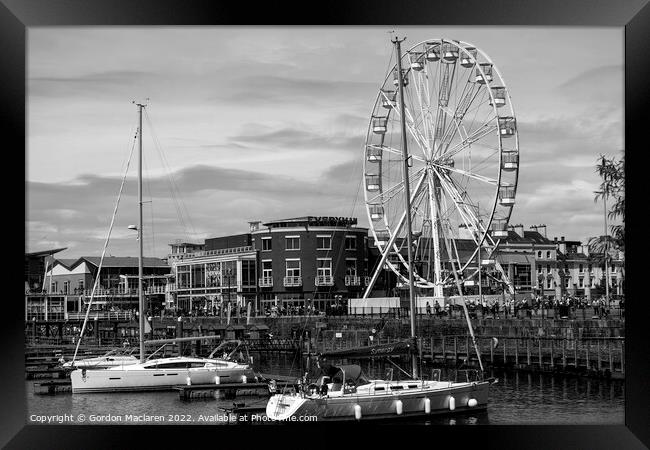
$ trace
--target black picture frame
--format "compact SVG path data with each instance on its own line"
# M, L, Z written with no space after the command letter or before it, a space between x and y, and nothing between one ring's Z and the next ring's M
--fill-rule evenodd
M443 438L451 445L491 448L582 448L587 449L642 448L650 445L650 397L648 339L644 332L650 313L649 301L643 297L641 258L645 249L644 210L643 161L647 146L640 135L647 134L650 92L650 7L647 0L513 0L494 2L479 0L389 2L384 0L345 2L338 0L319 4L280 2L259 3L155 0L0 0L0 91L4 152L7 161L25 145L26 129L25 119L26 31L27 27L80 25L89 26L126 25L465 25L604 26L625 27L625 131L626 153L626 191L629 197L626 212L626 337L625 426L530 426L416 427L416 440L405 434L405 427L376 427L360 424L341 433L330 426L290 428L260 427L243 431L241 427L143 426L46 426L26 425L24 381L23 305L19 282L7 283L13 286L3 303L2 340L4 352L0 444L12 448L131 448L137 445L166 446L180 437L185 448L191 445L222 445L224 436L251 445L250 438L266 438L259 446L312 446L314 442L342 446L350 440L365 447L374 446L370 441L396 437L398 445L441 446ZM20 176L14 163L6 163L4 175ZM5 177L6 200L18 198L9 190L9 177ZM14 138L13 145L6 144L8 135ZM144 438L141 444L134 444L138 437Z

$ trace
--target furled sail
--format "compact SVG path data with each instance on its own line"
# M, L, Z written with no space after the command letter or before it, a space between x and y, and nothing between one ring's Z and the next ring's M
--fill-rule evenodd
M415 351L416 347L414 341L410 339L408 340L400 341L384 344L352 348L340 350L335 350L322 353L320 356L326 358L359 358L382 357L390 356L405 355Z

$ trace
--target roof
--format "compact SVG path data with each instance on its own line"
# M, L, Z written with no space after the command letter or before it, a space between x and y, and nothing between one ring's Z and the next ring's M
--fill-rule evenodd
M31 257L46 256L54 254L62 251L67 249L67 247L55 249L48 250L44 250L35 252L25 253L26 258L27 257Z
M54 263L57 264L57 263L62 265L69 269L78 261L78 259L74 259L66 258L65 259L61 258L62 259L57 258Z
M522 237L514 231L510 230L508 232L508 236L505 240L505 244L524 244L531 243L545 245L554 245L554 242L549 239L545 237L540 233L536 231L530 231L524 230L524 236Z
M103 268L114 267L138 267L138 257L117 257L109 256L104 258L102 265ZM167 268L169 267L163 259L152 257L145 257L143 260L143 266L148 268L155 267ZM100 257L85 257L85 256L77 259L73 266L80 264L83 260L97 267L98 267L101 259Z
M295 226L315 226L338 227L349 227L357 225L357 218L351 217L341 217L319 216L304 216L302 217L268 221L270 222L263 223L264 226L273 228Z

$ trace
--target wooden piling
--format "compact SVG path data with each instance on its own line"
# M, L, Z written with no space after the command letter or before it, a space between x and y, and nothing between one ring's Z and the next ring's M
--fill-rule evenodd
M527 364L530 368L531 364L531 358L530 343L530 339L527 339L526 342L527 360Z
M494 340L492 339L490 339L490 361L493 366L494 363Z
M550 358L550 365L552 369L554 366L554 344L555 340L553 339L551 339Z
M515 340L515 363L518 367L519 363L519 340L517 337Z
M620 358L621 364L621 373L624 374L625 372L624 363L625 365L624 352L624 342L622 341L620 341L620 350L621 360Z
M614 371L613 358L611 346L611 342L608 340L607 344L609 360L609 369L612 374Z
M454 337L454 356L456 364L458 360L458 354L457 341L457 337Z
M543 367L542 347L541 346L541 339L538 339L538 365L540 369Z
M598 353L597 360L597 366L599 371L602 370L601 354L600 343L600 339L598 339L597 342L597 355Z
M566 355L566 339L563 339L562 344L562 364L563 368L566 368L567 364Z

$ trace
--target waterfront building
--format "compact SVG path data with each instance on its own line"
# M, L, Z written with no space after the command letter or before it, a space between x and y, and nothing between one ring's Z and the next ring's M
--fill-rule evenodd
M251 224L253 245L258 254L259 296L261 309L272 306L312 306L320 312L338 302L343 307L346 299L360 297L368 280L368 228L357 227L357 218L308 216L262 223L256 222Z
M43 292L33 292L26 295L25 310L26 320L62 320L75 319L83 315L82 304L89 304L101 257L86 257L74 259L55 259L45 274ZM99 284L94 296L92 306L93 316L102 317L112 311L124 312L138 310L138 257L114 257L110 256L104 258L99 278ZM143 286L150 311L160 310L166 306L167 283L170 270L165 260L157 258L143 258Z
M360 296L367 280L367 229L356 226L357 220L352 218L307 216L267 222L257 221L249 223L249 233L206 239L204 244L174 243L168 258L175 282L170 289L176 299L175 308L185 311L201 310L207 313L222 312L224 305L241 308L250 304L256 313L273 307L310 306L321 311L338 302L343 307L347 298ZM204 246L198 251L187 251Z
M43 290L45 274L54 259L53 255L67 249L65 248L59 248L55 249L26 253L25 254L25 263L24 267L25 289L26 294L38 292Z
M170 244L171 252L168 258L174 281L168 286L172 301L168 306L185 313L193 312L212 313L217 309L222 313L222 307L229 303L234 307L242 307L252 301L255 306L256 294L256 252L252 245L251 234L243 234L206 239L204 244L178 243Z

